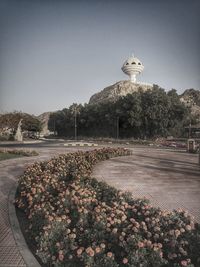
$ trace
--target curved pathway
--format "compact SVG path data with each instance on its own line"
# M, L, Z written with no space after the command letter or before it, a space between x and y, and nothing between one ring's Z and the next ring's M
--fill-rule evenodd
M143 148L134 148L132 156L116 158L97 164L94 170L94 175L99 179L104 179L110 184L119 188L119 189L132 191L136 197L141 197L145 196L151 199L153 203L167 209L182 207L189 210L200 222L200 212L199 210L200 196L199 192L200 188L200 167L196 164L198 155L194 155L142 147ZM6 160L0 162L0 267L23 267L27 266L16 243L10 224L8 211L9 203L9 191L16 187L17 177L22 174L26 166L36 160L46 160L58 154L77 150L77 148L66 148L62 146L54 146L48 147L31 147L36 150L41 154L36 157L26 157L15 159Z
M33 157L25 157L0 161L0 267L23 267L27 266L23 257L17 244L11 227L11 223L9 220L9 204L13 205L13 203L9 203L9 194L11 190L16 187L18 176L22 174L26 166L36 161L46 160L51 158L59 154L77 150L76 148L70 148L70 149L62 147L50 147L48 148L35 148L33 149L39 152L39 156Z
M106 181L109 184L123 190L131 191L134 197L138 197L140 198L145 197L151 200L154 206L155 205L168 210L182 208L189 211L195 217L198 222L200 222L200 167L198 164L198 155L194 154L189 154L185 152L150 148L139 147L137 148L133 148L133 155L125 157L114 158L110 160L98 163L94 169L93 174L97 179Z

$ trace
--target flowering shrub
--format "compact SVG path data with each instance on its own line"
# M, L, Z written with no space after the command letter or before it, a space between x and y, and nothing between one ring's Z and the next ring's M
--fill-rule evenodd
M62 155L47 162L37 162L28 168L20 179L16 200L16 206L24 211L27 215L29 223L29 235L36 242L37 254L46 266L61 266L74 267L78 266L109 267L123 267L172 266L176 267L185 266L200 266L200 230L198 225L194 223L194 219L183 210L168 212L152 207L147 199L135 199L128 193L117 190L103 182L99 182L95 179L90 177L92 168L98 161L117 156L130 155L130 151L120 148L105 148L86 152L79 152Z

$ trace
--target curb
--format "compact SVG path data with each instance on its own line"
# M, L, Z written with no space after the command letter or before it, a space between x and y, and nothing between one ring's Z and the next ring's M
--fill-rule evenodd
M23 141L23 144L37 144L45 142L42 140L36 140L34 141Z
M98 145L99 144L89 143L65 143L64 146L73 146L73 147L77 146L84 147L82 146L92 147L90 146L94 147L97 147Z
M13 234L18 248L22 256L27 267L41 267L41 266L36 259L29 249L22 233L20 227L17 217L15 208L14 204L13 204L17 187L17 182L15 182L15 183L12 189L11 189L9 193L8 204L8 210L10 223Z

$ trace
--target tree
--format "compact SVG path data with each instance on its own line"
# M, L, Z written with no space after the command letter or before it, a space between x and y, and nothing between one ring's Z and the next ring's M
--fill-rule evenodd
M34 116L26 113L18 112L15 112L11 113L7 113L0 115L0 125L1 129L5 129L6 128L10 129L12 134L15 134L16 131L20 120L22 119L22 131L29 131L40 132L42 128L42 125L40 121Z
M140 93L136 92L135 93L126 95L126 96L120 99L115 103L115 107L114 110L117 118L118 116L119 118L119 122L121 130L122 135L129 137L129 136L134 137L139 137L140 135L140 127L142 122L141 119L142 112L141 101L141 97Z
M145 136L150 137L161 136L165 136L167 135L167 131L169 120L169 115L168 113L170 106L169 100L164 90L155 85L152 90L148 90L145 92L141 94L142 102L141 100L142 108L142 126Z
M156 85L154 85L152 89L144 92L140 90L131 94L122 97L114 103L110 102L95 104L87 104L83 105L74 104L67 108L52 114L50 117L49 125L51 130L53 125L59 135L71 137L74 136L74 108L80 112L77 114L78 136L99 137L116 137L120 131L120 138L130 137L139 138L153 138L159 136L166 136L176 132L180 136L180 132L173 130L177 128L183 130L184 123L188 115L188 110L180 100L175 90L172 90L167 93L161 88Z
M169 98L170 103L169 116L169 127L168 125L169 131L170 133L175 136L179 136L184 135L184 128L185 126L190 124L192 120L192 115L190 111L190 108L188 108L181 102L179 97L175 89L171 89L167 94L167 95Z

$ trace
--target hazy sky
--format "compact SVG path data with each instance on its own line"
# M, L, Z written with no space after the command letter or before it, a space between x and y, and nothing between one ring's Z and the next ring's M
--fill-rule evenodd
M91 95L118 81L127 79L126 75L120 70L125 59L133 53L143 62L145 69L139 78L140 81L157 84L166 89L176 88L180 93L189 88L200 89L200 0L125 0L117 1L101 0L97 1L93 0L84 1L36 0L0 0L0 112L19 110L37 115L45 111L52 111L66 107L74 102L81 103L88 102Z

